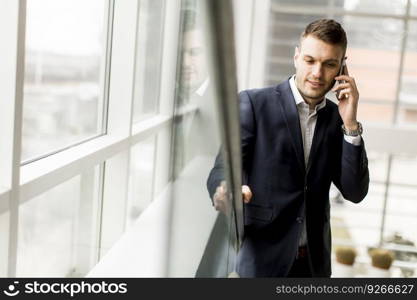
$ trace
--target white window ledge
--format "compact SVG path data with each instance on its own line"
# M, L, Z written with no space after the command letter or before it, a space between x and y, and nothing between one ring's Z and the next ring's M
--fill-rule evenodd
M218 214L213 208L205 187L205 180L208 175L207 170L213 165L213 159L208 157L194 159L181 174L180 179L173 184L169 184L157 199L153 201L133 225L106 254L86 277L194 277L204 252ZM204 186L199 185L204 181Z

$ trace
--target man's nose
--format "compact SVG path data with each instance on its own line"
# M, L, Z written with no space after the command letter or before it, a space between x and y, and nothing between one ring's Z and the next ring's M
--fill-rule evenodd
M320 78L322 74L322 65L318 63L314 65L312 71L313 76L317 78Z

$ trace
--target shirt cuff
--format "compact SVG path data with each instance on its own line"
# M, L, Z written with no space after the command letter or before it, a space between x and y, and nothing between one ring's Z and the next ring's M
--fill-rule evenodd
M361 144L361 135L356 136L352 136L344 135L344 138L347 142L356 146L360 146Z

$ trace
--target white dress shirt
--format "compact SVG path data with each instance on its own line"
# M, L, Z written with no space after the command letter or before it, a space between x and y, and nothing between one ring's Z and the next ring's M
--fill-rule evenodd
M305 165L307 168L309 157L314 135L314 131L316 126L317 120L317 112L326 106L326 101L325 99L316 105L314 109L310 108L308 103L305 102L298 89L295 83L295 74L289 80L291 90L294 97L297 108L299 115L302 137L304 153ZM361 136L350 136L344 135L344 139L348 142L356 146L361 146ZM299 242L299 246L303 246L307 244L306 224L304 216L303 226L303 230Z

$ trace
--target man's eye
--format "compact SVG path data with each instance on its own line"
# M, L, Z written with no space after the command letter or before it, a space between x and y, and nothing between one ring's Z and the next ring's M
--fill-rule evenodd
M331 63L326 65L331 68L334 68L338 65Z
M308 64L311 64L315 61L309 60L304 61Z
M202 49L198 48L193 48L191 49L190 50L190 55L193 56L197 56L201 54L202 53Z

